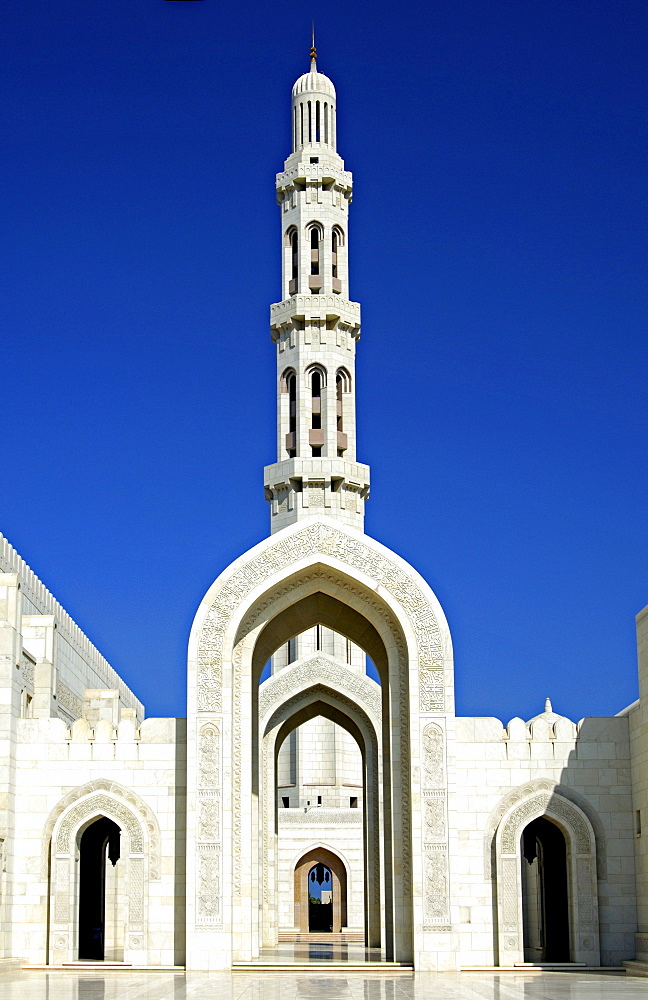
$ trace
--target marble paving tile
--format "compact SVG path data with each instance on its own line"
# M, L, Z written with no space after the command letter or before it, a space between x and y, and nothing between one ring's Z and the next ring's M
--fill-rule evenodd
M449 974L419 973L415 975L392 977L374 974L291 975L240 973L130 973L116 972L93 976L78 972L26 972L19 970L7 970L0 973L0 1000L648 1000L648 980L617 974L577 973L517 974Z

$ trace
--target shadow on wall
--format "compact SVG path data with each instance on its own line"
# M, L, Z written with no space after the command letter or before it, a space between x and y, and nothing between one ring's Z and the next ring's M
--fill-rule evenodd
M540 776L519 785L503 797L491 815L485 835L485 865L493 887L494 954L500 966L526 962L570 962L608 966L634 958L636 923L633 814L628 719L624 717L588 718L577 725L553 712L548 699L544 712L529 722L513 718L503 734L498 719L478 720L481 731L475 740L503 740L505 758Z

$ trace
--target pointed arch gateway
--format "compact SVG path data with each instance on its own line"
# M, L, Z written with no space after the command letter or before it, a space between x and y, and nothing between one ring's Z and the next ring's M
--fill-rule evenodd
M262 942L272 940L272 852L267 843L260 849L271 796L263 742L267 733L260 728L258 682L263 666L280 645L312 625L324 624L363 647L381 674L382 715L379 756L369 729L359 742L378 756L379 778L372 777L380 822L380 850L384 865L384 896L380 900L387 957L406 962L439 949L437 936L449 931L447 822L431 833L412 821L412 800L419 798L423 724L433 719L444 733L446 714L453 712L451 642L444 614L427 584L406 563L377 542L326 518L309 518L279 532L242 556L215 582L202 603L192 627L189 652L188 815L187 879L188 891L187 968L220 969L258 957ZM341 725L362 727L350 717L357 706L342 706L342 693L304 682L305 705L280 724L289 725L317 702L317 712L336 713ZM204 781L202 734L206 725L217 730L220 765L209 784ZM201 818L206 811L218 818L209 837ZM437 878L431 879L423 858L432 851ZM442 786L436 791L444 810L447 780L443 764Z
M530 861L524 835L526 830L533 830L539 820L551 824L559 831L565 853L562 891L565 898L569 961L598 966L600 962L597 868L597 845L594 830L586 813L574 802L563 796L555 789L532 790L513 803L501 817L495 833L494 848L496 862L497 930L500 965L525 962L525 939L527 930L524 869L523 864L525 857Z
M137 795L112 781L99 779L72 790L51 812L44 829L43 850L49 876L49 963L55 965L76 960L83 945L80 922L84 914L84 868L84 856L89 850L95 856L91 866L98 881L96 890L102 897L106 890L106 875L102 869L106 854L113 863L121 862L120 878L112 878L111 891L115 901L120 899L115 944L124 960L146 965L148 933L148 902L146 888L149 882L159 878L159 826L151 810ZM96 910L103 910L103 898ZM91 838L95 830L99 836Z

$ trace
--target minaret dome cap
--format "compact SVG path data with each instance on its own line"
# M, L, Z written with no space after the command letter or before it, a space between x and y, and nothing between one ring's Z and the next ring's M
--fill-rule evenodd
M325 74L315 71L311 71L300 76L294 84L292 92L293 99L307 93L314 93L328 96L335 99L336 95L335 88L332 82Z

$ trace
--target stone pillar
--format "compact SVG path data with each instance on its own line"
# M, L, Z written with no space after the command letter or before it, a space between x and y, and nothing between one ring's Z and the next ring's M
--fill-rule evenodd
M22 601L17 573L0 574L0 788L7 790L0 798L0 835L5 834L1 845L0 892L0 957L11 957L11 928L12 922L11 903L13 896L13 843L12 832L15 828L14 804L15 790L15 749L17 721L21 711L21 674L19 669L22 653Z
M635 816L635 860L637 904L636 960L648 963L648 605L636 617L639 687L640 700L638 708L629 715L631 746L633 805Z

